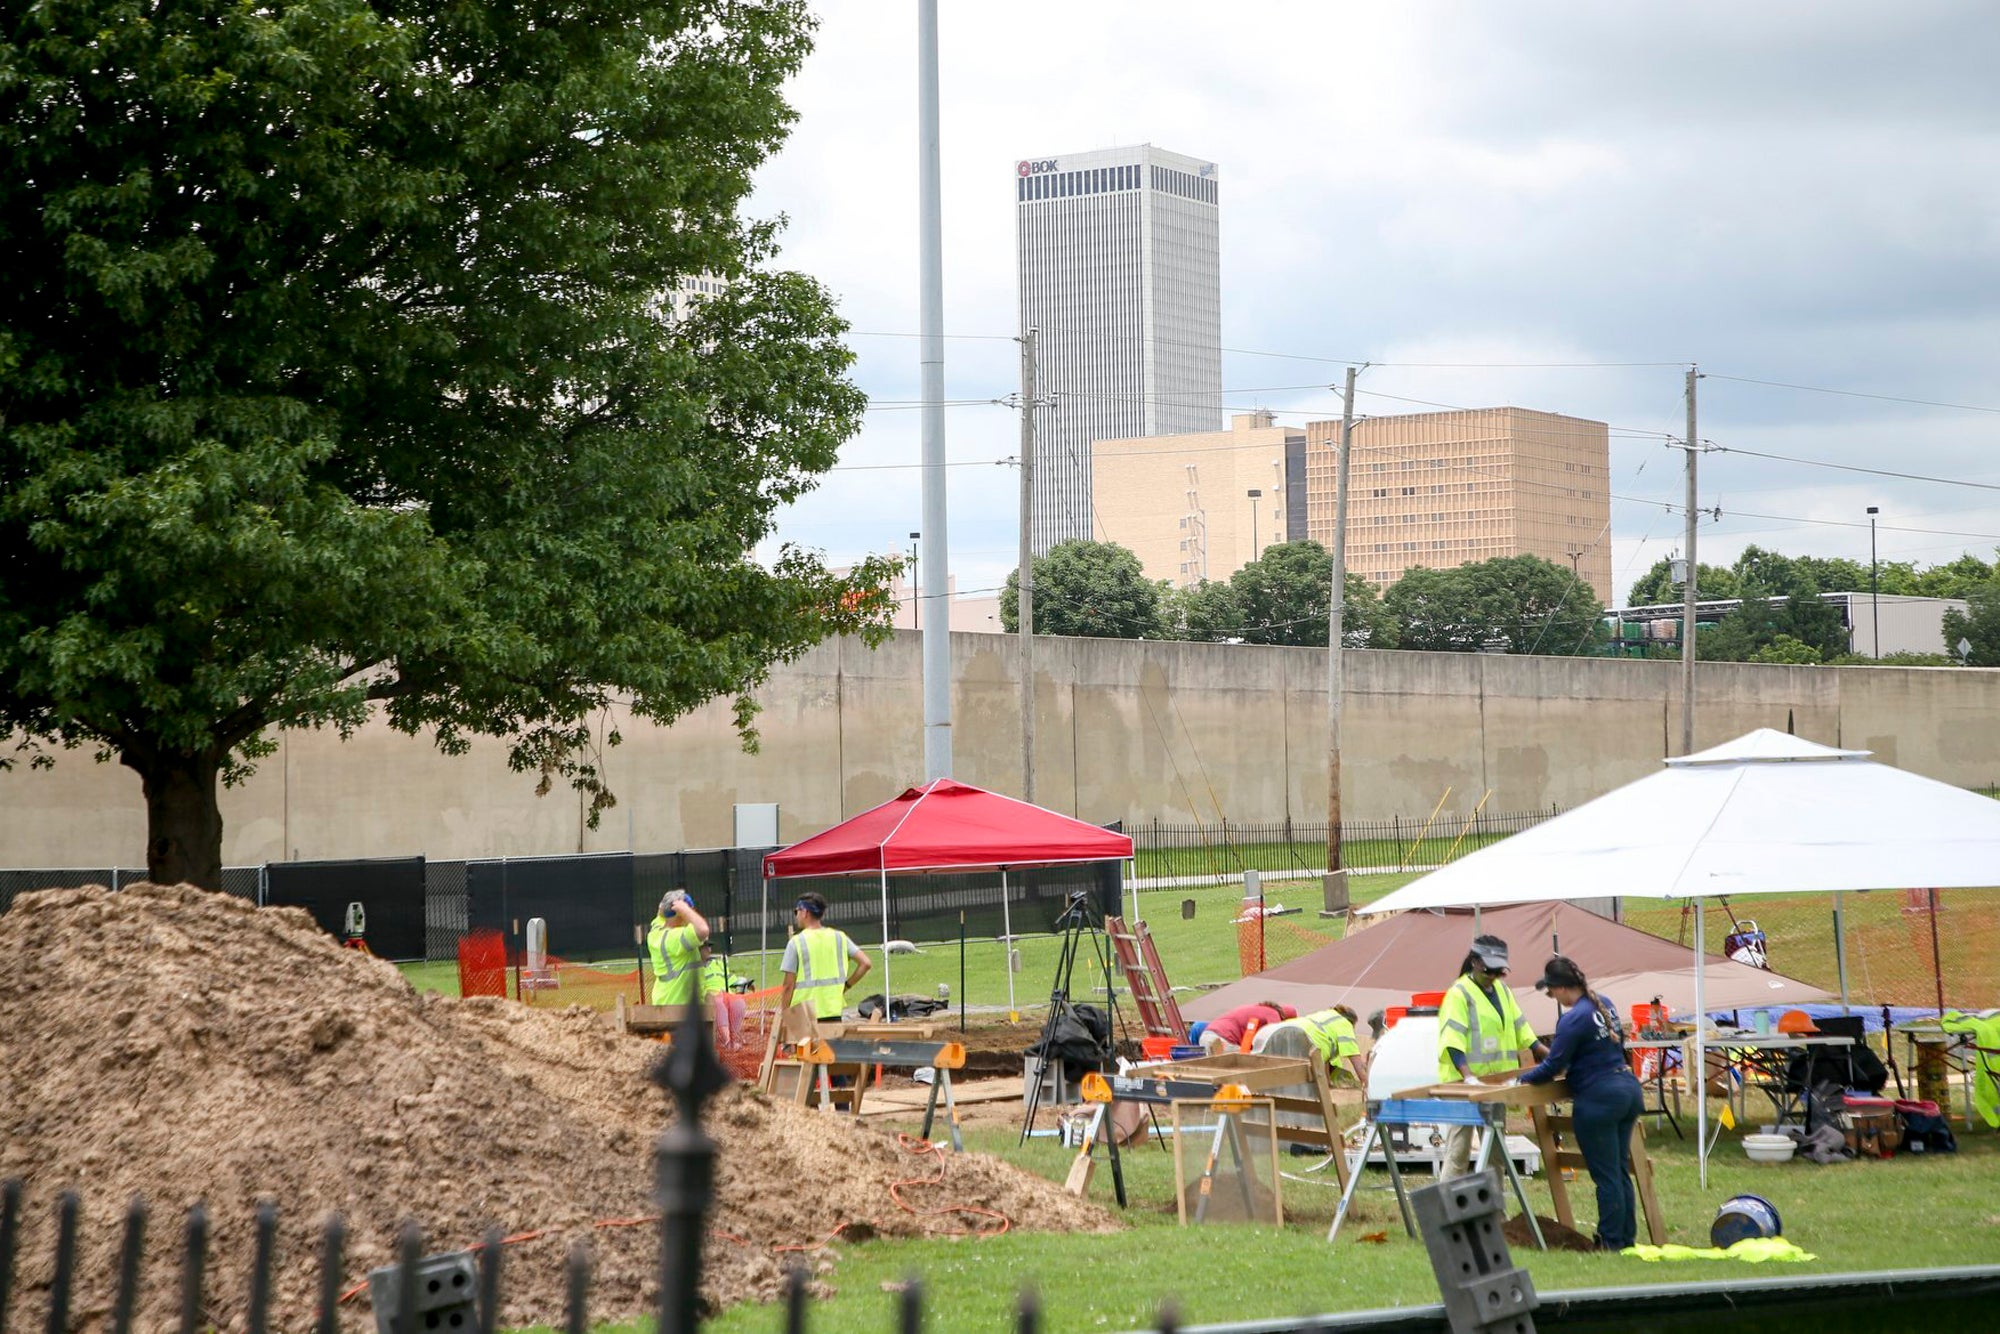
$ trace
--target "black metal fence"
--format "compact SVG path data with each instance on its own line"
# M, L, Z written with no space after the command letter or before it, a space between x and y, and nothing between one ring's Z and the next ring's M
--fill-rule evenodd
M331 935L344 933L348 904L361 904L370 949L395 961L451 961L467 931L489 927L517 939L525 922L538 916L551 923L551 951L575 961L629 959L634 951L634 928L649 921L666 889L687 888L711 923L724 954L783 939L796 895L810 889L828 898L834 924L880 931L880 884L867 877L800 877L765 887L760 868L769 847L441 861L416 858L336 860L223 868L223 889L262 905L302 907ZM923 944L1001 935L1004 921L1017 934L1048 932L1073 897L1086 894L1101 911L1114 911L1125 888L1124 864L1110 862L1007 872L1005 895L999 872L950 872L891 878L888 934ZM1326 824L1303 822L1172 824L1156 821L1132 827L1138 888L1145 890L1239 879L1247 868L1270 873L1316 873L1326 865ZM1450 861L1560 812L1553 807L1542 811L1343 823L1343 863L1354 870L1388 870ZM94 884L118 887L146 878L142 868L0 870L0 913L23 891Z
M1130 829L1135 845L1136 874L1143 888L1155 882L1238 879L1246 869L1283 873L1317 873L1327 868L1328 824L1296 821L1245 823L1222 820L1212 823L1140 823ZM1342 866L1353 871L1386 871L1442 864L1562 813L1559 806L1532 811L1438 816L1342 822Z

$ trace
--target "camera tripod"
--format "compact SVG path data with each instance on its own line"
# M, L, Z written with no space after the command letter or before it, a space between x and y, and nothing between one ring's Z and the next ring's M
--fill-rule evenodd
M1123 1017L1117 1005L1113 984L1114 955L1104 931L1101 914L1093 919L1087 890L1073 891L1056 923L1062 934L1058 961L1051 989L1049 1010L1035 1047L1042 1051L1043 1072L1057 1059L1049 1055L1059 1022L1075 1008L1071 998L1077 962L1085 957L1085 941L1089 944L1088 963L1103 977L1106 997L1108 1055L1115 1052L1120 1038L1125 1037ZM1019 1142L1024 1145L1033 1129L1046 1079L1039 1074L1028 1087L1024 1122Z

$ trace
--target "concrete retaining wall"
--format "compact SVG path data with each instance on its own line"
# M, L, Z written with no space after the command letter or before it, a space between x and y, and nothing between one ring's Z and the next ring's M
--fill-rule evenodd
M875 652L853 640L825 644L778 672L761 693L760 753L739 749L726 705L709 706L666 729L614 715L625 744L604 753L604 771L619 801L595 831L584 829L574 792L534 796L534 776L510 772L496 742L456 759L376 723L343 744L331 733L292 733L249 783L224 793L225 862L419 854L450 858L727 845L734 802L777 801L785 839L801 838L922 780L920 638L905 631ZM1325 652L1311 649L1046 638L1037 641L1038 801L1093 821L1322 821L1326 798ZM1449 786L1448 813L1469 811L1490 788L1490 812L1576 804L1645 774L1678 749L1681 668L1672 662L1359 651L1349 656L1344 807L1354 821L1427 814ZM2000 670L1700 665L1698 747L1765 726L1872 751L1887 762L1964 787L2000 781ZM54 770L0 772L0 867L143 865L144 814L136 775L78 752L58 752ZM964 633L953 637L956 777L1007 793L1020 792L1019 655L1014 638Z

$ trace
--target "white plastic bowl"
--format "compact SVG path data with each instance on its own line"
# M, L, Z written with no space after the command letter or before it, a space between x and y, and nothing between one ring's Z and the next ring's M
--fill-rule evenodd
M1785 1162L1793 1158L1798 1144L1788 1136L1772 1134L1751 1134L1744 1136L1742 1143L1749 1160L1756 1162Z

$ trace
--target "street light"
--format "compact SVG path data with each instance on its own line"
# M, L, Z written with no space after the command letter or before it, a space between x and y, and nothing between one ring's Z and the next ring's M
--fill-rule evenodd
M1252 545L1251 560L1255 561L1258 555L1257 502L1264 496L1261 488L1249 488L1246 493L1250 503L1250 510L1252 521Z
M1868 506L1865 511L1869 517L1871 560L1871 618L1873 625L1873 657L1879 661L1881 656L1879 622L1879 578L1876 542L1876 525L1879 506Z

